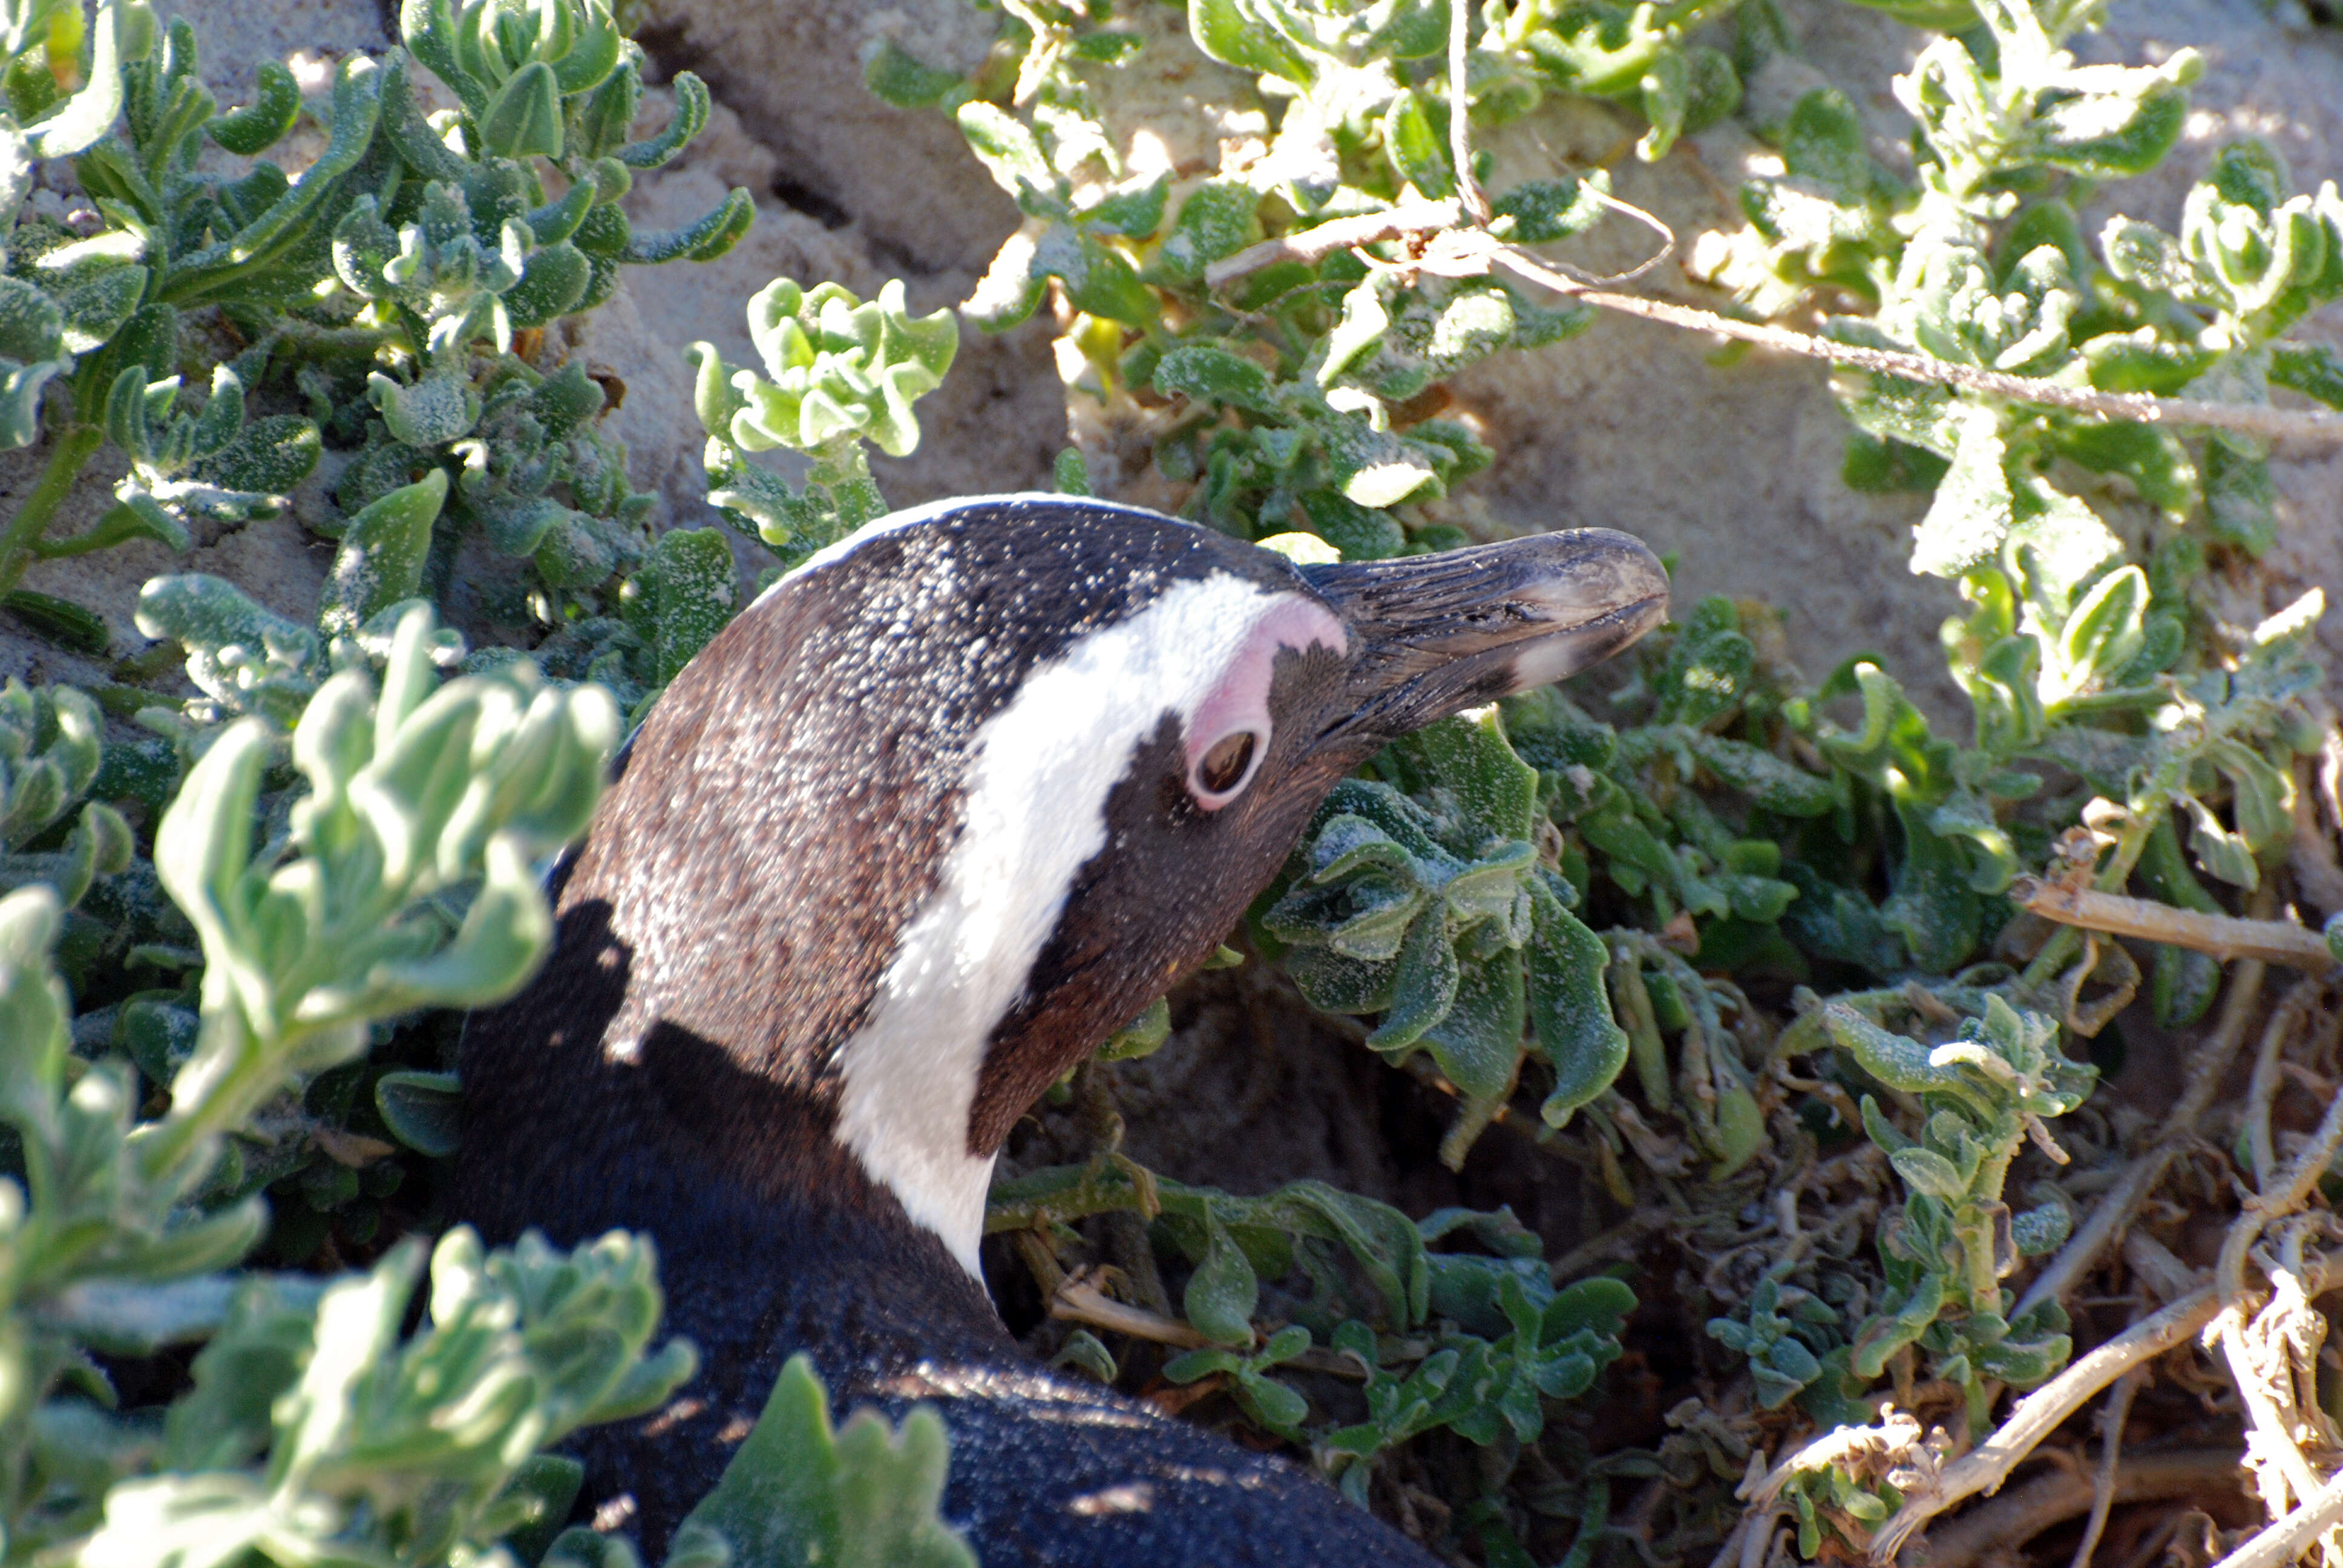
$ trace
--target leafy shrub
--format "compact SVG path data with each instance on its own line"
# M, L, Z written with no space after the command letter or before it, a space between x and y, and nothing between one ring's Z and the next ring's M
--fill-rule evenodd
M1804 678L1765 607L1706 599L1601 681L1529 693L1434 726L1339 784L1237 940L1312 1006L1457 1102L1440 1157L1515 1137L1584 1175L1590 1209L1634 1239L1561 1269L1510 1210L1402 1211L1315 1181L1246 1197L1158 1176L1122 1152L1114 1066L1161 1047L1172 1013L1158 1001L1058 1090L1090 1132L1087 1161L1004 1171L987 1223L1063 1313L1100 1293L1177 1356L1045 1322L1034 1345L1106 1381L1146 1381L1312 1461L1350 1495L1489 1563L1714 1555L1754 1452L1846 1439L1781 1483L1802 1555L1894 1545L1921 1428L1885 1406L1942 1389L1936 1464L2066 1364L2077 1330L2057 1293L2023 1302L2012 1276L2073 1225L2059 1144L2117 1152L2068 1042L2119 1040L2116 1015L2143 988L2159 1023L2193 1026L2233 980L2201 942L2128 949L2020 914L2025 874L2203 917L2273 893L2297 835L2305 759L2329 742L2307 598L2251 628L2223 622L2207 585L2269 548L2278 521L2266 439L2246 423L2112 419L2052 393L2147 393L2268 411L2276 387L2343 407L2334 355L2288 332L2343 288L2343 209L2253 142L2223 148L2170 236L2126 216L2083 235L2085 188L2153 167L2176 143L2200 60L2079 67L2064 48L2097 8L2043 0L1879 5L1935 35L1894 88L1916 126L1911 179L1872 160L1847 90L1816 89L1772 126L1783 169L1743 191L1745 228L1694 246L1695 269L1750 315L1819 312L1837 346L1919 357L1842 376L1848 484L1928 492L1913 564L1960 586L1943 638L1967 723L1939 726L1874 661ZM145 586L138 626L183 653L194 699L158 701L154 661L121 660L106 689L0 691L0 1117L11 1130L0 1507L9 1560L520 1560L620 1568L628 1543L563 1523L580 1473L551 1449L578 1427L649 1408L690 1373L689 1347L658 1343L655 1258L640 1238L484 1251L460 1229L426 1250L401 1188L454 1146L446 1016L523 984L550 934L535 865L582 829L623 731L737 607L733 539L716 528L650 535L594 378L546 355L547 328L608 298L621 268L719 255L754 217L746 192L673 234L636 233L618 202L705 126L707 89L681 72L665 130L630 141L646 62L600 0L407 0L389 58L348 60L317 105L264 62L253 104L222 113L197 78L195 29L128 0L24 0L0 15L8 246L0 281L0 442L49 442L43 477L0 535L0 596L42 636L102 651L93 613L20 586L27 565L144 537L171 547L274 515L330 454L332 494L301 514L337 551L314 615L280 617L222 578L166 575ZM1197 176L1129 173L1113 67L1156 43L1132 10L1011 0L992 59L966 80L882 41L866 68L882 97L949 114L1024 217L962 314L996 332L1049 312L1086 398L1134 420L1195 519L1302 556L1376 558L1464 542L1426 506L1503 456L1445 412L1445 379L1493 354L1567 343L1598 307L1487 257L1586 233L1617 210L1600 168L1479 196L1472 134L1577 96L1634 119L1644 160L1742 109L1742 80L1785 40L1770 6L1493 4L1463 15L1433 0L1190 0L1188 41L1251 81L1265 143ZM712 507L783 568L886 510L864 448L904 453L958 347L950 317L784 277L748 302L754 368L693 347ZM939 1515L946 1439L932 1413L832 1426L820 1384L795 1363L670 1562L969 1562ZM1604 1430L1605 1369L1649 1350L1653 1310L1708 1322L1661 1429ZM469 541L514 574L476 606L505 648L475 650L436 614ZM108 443L128 470L89 529L55 538L58 506ZM34 161L68 156L88 206L27 204ZM159 1408L119 1411L119 1372L187 1361ZM308 114L324 149L297 179L268 156ZM1653 1486L1632 1531L1610 1524L1614 1485ZM795 484L752 459L784 447L810 460ZM458 106L424 111L427 70Z
M1755 1249L1765 1266L1714 1304L1725 1393L1678 1409L1685 1428L1643 1458L1591 1454L1573 1416L1558 1432L1490 1391L1450 1406L1428 1336L1391 1362L1393 1322L1313 1322L1299 1290L1225 1297L1218 1282L1295 1267L1183 1221L1171 1183L1124 1171L1110 1103L1084 1116L1102 1135L1091 1163L1007 1181L994 1208L1046 1291L1069 1269L1130 1255L1094 1222L1078 1237L1037 1188L1127 1194L1192 1271L1183 1317L1214 1342L1164 1370L1223 1379L1242 1420L1298 1442L1366 1497L1365 1458L1439 1426L1492 1450L1481 1464L1433 1472L1491 1562L1554 1533L1537 1497L1572 1499L1574 1567L1600 1552L1611 1476L1658 1473L1680 1488L1676 1533L1637 1549L1705 1558L1738 1512L1717 1442L1873 1420L1905 1346L1962 1396L1953 1452L1989 1432L2005 1399L2056 1373L2071 1347L2056 1298L2011 1312L2007 1271L2063 1241L2075 1202L2029 1173L2038 1201L2015 1217L2003 1199L2026 1128L2080 1105L2091 1080L2056 1043L2100 1036L2140 989L2167 1027L2202 1020L2224 983L2218 959L2177 944L2153 948L2151 986L2123 946L2018 917L2011 889L2029 870L2207 914L2268 883L2294 838L2299 757L2318 743L2314 594L2256 626L2225 625L2205 590L2213 571L2268 549L2275 525L2266 440L2246 420L2195 432L1956 373L2266 407L2276 387L2343 405L2325 349L2283 334L2343 287L2333 190L2298 196L2273 152L2247 141L2219 152L2172 236L2119 216L2091 239L2075 215L2084 191L2156 166L2177 142L2201 58L2183 49L2157 67L2077 65L2065 48L2097 6L1994 3L1881 7L1935 31L1894 91L1916 126L1911 177L1875 162L1848 91L1816 89L1770 126L1784 168L1743 192L1747 227L1693 246L1694 270L1761 316L1819 309L1829 340L1957 367L1927 381L1877 368L1841 375L1849 485L1932 492L1912 565L1956 582L1968 608L1943 629L1968 722L1942 727L1874 661L1803 679L1764 608L1711 598L1631 655L1625 681L1531 693L1425 731L1339 787L1248 925L1254 945L1316 1009L1366 1016L1365 1044L1456 1093L1451 1164L1492 1127L1523 1128L1598 1181L1626 1224L1656 1224L1697 1259L1703 1236L1745 1233L1745 1206L1858 1134L1886 1153L1900 1186L1827 1257L1783 1231ZM1742 6L1735 36L1701 32L1734 8L1494 5L1456 20L1446 5L1192 0L1189 42L1257 85L1222 106L1264 116L1262 144L1225 141L1221 168L1143 176L1126 168L1114 64L1153 44L1136 16L1106 5L1009 6L992 63L961 81L887 41L867 55L867 84L894 103L945 110L1025 217L967 308L996 331L1050 306L1105 428L1143 428L1192 517L1283 548L1369 558L1461 542L1422 507L1502 455L1441 414L1440 382L1487 355L1563 342L1593 319L1590 303L1472 256L1584 233L1614 210L1600 169L1490 191L1481 234L1451 117L1461 84L1476 128L1534 114L1557 93L1605 99L1643 116L1642 158L1738 109L1741 78L1786 41L1769 7ZM1831 1530L1859 1548L1902 1497L1862 1466L1817 1469L1797 1503L1805 1554ZM1360 1355L1375 1437L1339 1429L1279 1381L1327 1346ZM1467 1332L1484 1365L1526 1343L1527 1295Z

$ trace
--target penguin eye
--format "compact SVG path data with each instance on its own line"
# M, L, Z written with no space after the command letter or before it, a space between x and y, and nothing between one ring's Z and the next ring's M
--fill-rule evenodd
M1190 786L1200 805L1209 809L1218 809L1240 791L1250 778L1262 749L1260 736L1249 729L1232 732L1213 743L1192 764Z

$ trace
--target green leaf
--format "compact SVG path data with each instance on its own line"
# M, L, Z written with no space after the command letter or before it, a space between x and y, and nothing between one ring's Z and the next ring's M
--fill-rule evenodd
M939 1514L950 1444L941 1420L930 1406L915 1406L898 1430L870 1411L857 1412L840 1432L832 1431L825 1390L801 1354L786 1364L756 1425L729 1464L718 1484L679 1527L669 1563L728 1561L756 1568L820 1564L825 1568L976 1568L977 1557Z
M1182 345L1163 355L1153 375L1153 388L1163 397L1182 397L1197 402L1232 406L1259 414L1272 415L1279 409L1273 385L1268 372L1248 359L1210 344Z
M1885 1086L1910 1093L1946 1088L1958 1081L1953 1071L1932 1065L1928 1048L1907 1037L1885 1029L1848 1006L1826 1003L1823 1016L1824 1026L1835 1044L1850 1052L1865 1070Z
M628 239L618 259L631 265L657 265L681 258L704 263L725 256L754 226L755 200L745 188L733 187L719 206L690 225L678 229L649 233L634 232Z
M1977 406L1963 416L1950 467L1915 536L1912 568L1916 572L1954 578L1993 558L2008 534L2013 516L2013 501L2006 470L2007 450L1999 429L1999 415L1990 407Z
M1170 231L1161 243L1154 266L1174 281L1195 282L1212 263L1232 256L1263 237L1259 214L1262 195L1242 180L1212 179L1199 185L1183 197Z
M1865 1379L1877 1379L1896 1352L1918 1340L1936 1318L1944 1304L1946 1276L1939 1271L1923 1273L1908 1296L1893 1312L1871 1316L1859 1327L1851 1357L1852 1368Z
M2331 407L2343 407L2343 357L2326 345L2279 343L2269 346L2268 377L2272 384L2298 391Z
M1507 191L1492 204L1494 216L1490 229L1500 237L1525 245L1567 239L1595 226L1607 212L1608 177L1600 170L1584 176L1527 181Z
M2053 103L2036 119L2042 163L2092 179L2117 178L2144 173L2159 164L2178 140L2187 116L2187 96L2178 81L2156 79L2143 93L2077 94ZM2167 74L2194 75L2187 61L2196 52L2182 49L2161 68Z
M2109 683L2131 664L2144 645L2143 618L2150 597L2147 575L2135 565L2107 575L2079 602L2060 632L2057 651L2059 687L2065 693L2085 692Z
M503 1543L524 1563L541 1563L556 1536L561 1533L584 1482L583 1463L567 1455L539 1452L521 1462L512 1480L492 1506L500 1510L517 1504L535 1515L531 1523L507 1532Z
M432 529L447 496L446 470L435 467L417 482L397 490L368 506L349 520L320 599L319 629L329 638L352 635L387 608L415 597L419 588Z
M1951 1203L1969 1197L1968 1183L1960 1171L1948 1159L1926 1148L1915 1146L1891 1151L1890 1161L1898 1175L1911 1190Z
M14 276L0 276L0 357L25 363L56 358L64 349L65 316L47 292L27 281Z
M1381 126L1385 154L1401 177L1427 197L1438 198L1450 195L1454 187L1454 175L1449 165L1448 153L1420 97L1413 91L1403 88L1393 99Z
M264 60L256 66L256 96L249 106L212 118L205 126L206 134L223 149L241 156L254 156L291 132L302 103L297 82L287 67L275 60Z
M729 540L720 529L674 529L659 537L649 560L632 583L639 594L649 638L655 650L654 685L666 685L729 621L736 608L736 570Z
M189 470L198 478L240 491L271 495L288 493L314 470L322 454L321 437L316 425L307 418L288 416L269 416L243 425L232 440L210 456L200 460Z
M1218 1218L1207 1212L1204 1221L1207 1251L1192 1274L1182 1296L1183 1313L1192 1325L1219 1344L1249 1345L1252 1339L1252 1317L1258 1301L1259 1282L1252 1266Z
M1101 1061L1116 1061L1142 1059L1159 1050L1168 1038L1172 1026L1167 999L1158 998L1147 1010L1101 1043L1096 1053Z
M1812 773L1750 744L1691 729L1684 737L1694 756L1722 782L1747 797L1753 804L1783 816L1800 818L1818 817L1833 809L1836 797L1829 779Z
M1315 80L1317 65L1308 52L1279 25L1281 7L1274 0L1188 0L1188 34L1196 45L1213 59L1242 70L1272 76L1306 86Z
M460 1128L462 1097L460 1081L455 1073L401 1070L385 1074L376 1082L375 1103L392 1134L409 1148L435 1159L451 1158L457 1151Z
M111 644L111 631L102 617L83 606L59 597L25 588L15 588L0 597L0 606L19 618L38 636L60 647L88 655L103 654Z
M1629 1060L1629 1036L1614 1022L1603 979L1609 957L1600 939L1574 917L1540 878L1532 881L1534 923L1529 959L1529 1012L1539 1050L1554 1070L1555 1086L1540 1109L1548 1126L1562 1127L1576 1109L1591 1101L1610 1086Z
M394 437L407 446L422 448L442 447L469 433L482 411L482 400L468 378L450 374L427 374L412 384L402 384L379 370L368 375L368 397Z
M893 37L881 37L865 52L863 79L866 89L885 102L905 109L935 107L943 103L949 95L965 86L961 77L950 72L929 65L906 50Z
M1496 1104L1510 1085L1522 1052L1526 1008L1522 960L1512 950L1503 950L1462 969L1454 998L1446 1011L1421 1037L1445 1075L1465 1096L1468 1104Z
M54 1099L67 1051L71 1003L64 984L51 967L64 912L55 890L37 882L0 897L0 1117L20 1130L43 1128L54 1119Z
M1667 49L1654 55L1638 84L1639 104L1650 127L1637 144L1637 156L1644 162L1655 162L1670 150L1683 128L1692 93L1690 63L1681 52Z
M62 106L22 132L30 157L40 159L65 157L84 152L106 134L121 113L124 100L123 49L121 40L121 0L98 0L91 39L91 55L85 85L65 99ZM23 197L20 191L8 196L10 208Z
M1455 1002L1463 970L1444 919L1436 915L1413 920L1398 954L1392 1003L1367 1042L1371 1048L1396 1060L1413 1048Z
M615 156L629 169L647 170L661 167L704 131L712 107L712 96L703 81L691 71L678 72L669 85L675 107L669 124L657 136L618 148Z
M2255 446L2217 433L2206 442L2204 467L2207 522L2216 536L2257 558L2268 552L2277 536L2276 486L2266 456Z
M384 70L373 59L359 54L344 59L337 76L331 102L331 135L327 147L301 176L263 212L230 236L179 259L161 286L162 303L188 307L208 303L278 261L306 239L332 206L330 201L372 143L380 117Z
M1051 166L1034 133L1018 119L991 104L978 99L960 106L955 117L970 146L1003 191L1015 199L1021 209L1035 216L1061 216L1068 210L1059 176Z
M1161 175L1139 179L1078 210L1073 216L1077 224L1090 234L1143 238L1151 236L1161 225L1170 187L1170 176Z
M591 278L591 263L572 245L562 239L530 253L519 281L502 295L512 326L521 328L545 326L575 309L584 298Z

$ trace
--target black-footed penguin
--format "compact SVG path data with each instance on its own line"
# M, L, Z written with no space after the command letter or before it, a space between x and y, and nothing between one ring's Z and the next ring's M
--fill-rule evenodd
M1312 567L1157 513L1082 498L1040 495L953 501L887 517L809 559L744 611L677 678L645 721L584 842L557 875L558 944L538 979L516 1000L471 1020L460 1063L468 1111L456 1178L458 1212L500 1239L533 1224L565 1244L623 1226L657 1239L670 1329L698 1342L703 1371L663 1412L588 1434L588 1497L632 1496L636 1527L652 1553L719 1477L790 1353L809 1352L837 1407L937 1405L953 1439L944 1511L990 1568L1430 1564L1430 1555L1300 1469L1025 1359L991 1307L977 1257L990 1171L1010 1129L1041 1091L1212 952L1281 866L1330 786L1391 739L1453 711L1566 676L1624 647L1664 616L1665 574L1643 544L1610 530L1569 531L1415 558Z

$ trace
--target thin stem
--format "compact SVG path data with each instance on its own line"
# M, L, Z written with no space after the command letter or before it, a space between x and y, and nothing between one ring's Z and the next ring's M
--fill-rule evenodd
M1453 198L1403 204L1386 211L1338 219L1260 243L1207 266L1204 276L1208 286L1214 288L1284 260L1316 262L1336 252L1412 235L1435 233L1454 227L1460 220L1461 204Z
M1421 202L1332 223L1260 243L1206 268L1206 281L1212 288L1287 259L1315 261L1335 251L1401 238L1438 236L1420 266L1457 276L1483 276L1497 265L1524 279L1603 309L1876 374L2118 421L2237 432L2271 439L2343 443L2343 414L2100 391L1945 361L1916 354L1845 344L1769 325L1736 320L1705 309L1592 287L1527 252L1477 230L1458 230L1459 202Z
M35 487L0 537L0 596L15 589L33 558L33 545L44 537L56 511L106 438L102 426L76 425L68 427L60 437Z
M1700 308L1575 286L1572 296L1605 309L1875 373L2119 421L2235 431L2272 439L2299 439L2330 444L2343 442L2343 415L2124 393L2107 393L1930 358L1920 355L1844 344L1770 326L1736 321ZM1515 257L1506 257L1508 269L1523 273Z
M1872 1560L1885 1563L1926 1521L1970 1496L1997 1489L2014 1469L2056 1427L2118 1377L2187 1341L2219 1312L2218 1292L2209 1285L2181 1299L2078 1359L2061 1374L2016 1404L2006 1422L1976 1449L1938 1473L1930 1483L1909 1492L1903 1508L1875 1534Z
M2276 1568L2291 1562L2321 1535L2343 1523L2343 1475L2339 1475L2305 1501L2304 1504L2286 1518L2268 1526L2216 1564L2214 1568Z
M1476 226L1484 227L1493 218L1492 209L1473 174L1470 135L1468 78L1470 0L1450 0L1449 65L1451 106L1451 155L1458 194L1463 208Z
M2137 809L2137 801L2107 860L2093 878L2093 889L2101 894L2120 895L2145 851L2157 824L2170 811L2170 793L2152 792L2157 802L2152 809ZM2019 985L2024 991L2037 991L2063 970L2084 940L2072 925L2055 931L2021 974Z
M2031 876L2021 876L2012 881L2008 896L2024 909L2063 925L2143 939L2210 953L2225 961L2247 956L2318 975L2338 966L2321 934L2289 921L2249 920L2205 913L2106 891L2070 888Z
M2070 1562L2069 1568L2088 1568L2109 1517L2116 1496L2123 1431L2135 1397L2145 1378L2144 1369L2135 1368L2120 1378L2110 1391L2100 1419L2102 1460L2093 1490L2091 1512L2083 1538Z
M1089 1282L1078 1276L1068 1278L1051 1295L1048 1309L1052 1317L1111 1330L1133 1337L1185 1349L1208 1347L1212 1341L1185 1322L1112 1300Z
M1081 1274L1067 1277L1051 1295L1049 1311L1051 1317L1123 1333L1131 1337L1184 1349L1208 1348L1215 1342L1179 1320L1111 1299ZM1283 1364L1362 1382L1370 1374L1350 1355L1312 1346ZM1400 1349L1420 1353L1430 1347L1406 1343Z
M2102 1251L2127 1228L2137 1207L2162 1179L2172 1160L2195 1138L2195 1123L2217 1092L2254 1015L2267 970L2261 960L2242 960L2231 975L2221 1017L2191 1058L2186 1088L2149 1150L2135 1160L2117 1186L2100 1200L2088 1220L2023 1294L2016 1312L2021 1315L2045 1300L2063 1297L2096 1262Z
M2272 1191L2278 1168L2270 1118L2283 1075L2282 1065L2285 1050L2324 990L2324 982L2316 977L2298 981L2273 1013L2260 1041L2248 1089L2246 1121L2249 1148L2254 1161L2252 1173L2258 1191Z
M1930 1568L1970 1568L1989 1557L2014 1561L2028 1541L2094 1505L2099 1487L2072 1468L2056 1467L1934 1532L1929 1535ZM2234 1485L2237 1471L2235 1450L2207 1448L2149 1452L2125 1459L2106 1494L2112 1504L2178 1498Z

